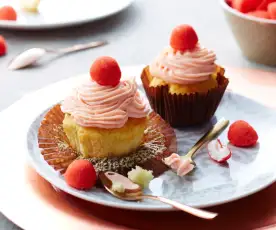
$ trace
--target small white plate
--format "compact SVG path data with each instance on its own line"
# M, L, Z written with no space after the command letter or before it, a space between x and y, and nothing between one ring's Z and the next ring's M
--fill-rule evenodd
M26 12L20 8L19 0L0 0L0 7L5 5L9 5L14 7L17 12L18 16L17 21L6 21L0 20L0 28L19 29L47 29L58 28L86 23L86 22L90 22L107 17L117 13L127 8L134 0L41 0L37 13Z
M202 148L198 153L195 160L198 167L192 174L181 178L169 171L151 181L149 190L144 191L148 194L160 195L190 205L198 207L206 207L226 203L252 194L266 187L276 181L276 156L275 152L276 120L276 111L247 98L235 93L226 92L213 120L225 117L232 122L239 119L244 119L255 127L259 135L259 144L253 148L236 148L231 145L233 155L226 165L220 165L212 161L207 155L206 148ZM44 161L37 144L37 132L43 115L48 108L60 101L70 92L73 87L89 75L83 75L59 82L26 96L21 102L12 107L0 117L0 136L6 139L1 144L2 150L22 152L27 154L34 168L39 174L56 187L72 195L82 199L104 205L127 209L144 210L174 210L169 206L158 202L147 200L139 202L130 202L119 200L106 193L101 189L94 188L87 192L75 190L67 185L62 176L55 171ZM176 130L178 141L179 154L184 154L201 136L206 130L206 126L196 129ZM139 76L141 71L141 67L122 68L122 72L127 76ZM227 129L220 137L223 143L227 143Z

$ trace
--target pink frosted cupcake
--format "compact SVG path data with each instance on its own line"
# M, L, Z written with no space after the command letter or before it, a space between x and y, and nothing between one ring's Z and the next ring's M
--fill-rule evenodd
M62 104L61 108L65 115L63 122L63 128L72 147L82 154L83 157L117 157L127 155L133 152L140 146L143 141L144 133L147 123L149 110L147 105L137 90L137 83L133 80L128 80L120 81L121 73L119 66L113 58L109 57L99 57L93 64L90 71L91 79L89 79L73 91L73 94L66 98Z
M156 112L173 127L180 127L201 124L211 119L215 112L221 100L229 82L224 75L224 69L216 64L216 54L212 51L205 48L198 42L198 38L196 33L192 27L187 25L180 25L173 30L170 42L170 46L165 48L152 63L143 70L141 77L147 96L154 111Z
M100 57L94 61L90 70L90 76L82 84L77 86L62 102L55 105L46 113L40 125L38 133L38 144L45 161L55 169L62 173L64 173L68 166L77 158L83 158L88 160L93 163L95 170L99 172L112 171L127 175L128 171L137 165L145 169L152 170L155 175L159 175L168 169L160 160L172 153L177 151L176 140L174 130L158 115L154 112L149 110L149 106L146 99L140 93L134 78L125 80L121 79L121 71L117 61L110 57Z

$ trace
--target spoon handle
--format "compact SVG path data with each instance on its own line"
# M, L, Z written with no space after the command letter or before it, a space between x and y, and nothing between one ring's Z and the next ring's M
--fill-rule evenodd
M58 50L58 53L63 54L67 54L69 53L83 50L93 48L107 44L107 42L105 41L97 41L93 42L90 42L90 43L74 45L74 46L61 49Z
M220 134L221 134L221 132L225 130L229 124L229 120L223 118L217 122L206 134L201 137L198 141L189 151L185 156L185 157L189 157L192 158L195 153L196 153L199 148L207 142L214 139L216 137Z
M141 198L145 198L150 199L157 200L170 205L176 208L185 212L201 218L206 219L213 219L219 214L207 211L206 211L188 206L180 203L163 197L147 195L142 195Z

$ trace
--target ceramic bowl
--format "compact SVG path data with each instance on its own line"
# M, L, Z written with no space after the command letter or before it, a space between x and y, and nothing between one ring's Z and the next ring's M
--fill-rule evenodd
M276 66L276 20L271 20L253 17L239 12L228 5L225 0L219 0L229 25L236 40L243 54L250 60L258 63L272 66Z

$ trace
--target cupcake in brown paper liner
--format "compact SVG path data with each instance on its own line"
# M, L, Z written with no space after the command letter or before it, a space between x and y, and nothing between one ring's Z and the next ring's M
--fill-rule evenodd
M149 107L138 91L136 82L132 79L130 80L120 81L121 72L114 59L105 57L100 59L100 64L95 61L91 68L91 73L92 79L89 79L72 91L72 95L68 96L61 104L58 104L49 110L41 123L39 130L38 140L42 155L49 165L50 165L63 174L74 159L87 159L92 163L97 172L106 171L112 171L127 175L127 172L137 165L145 169L152 170L154 175L159 175L168 169L160 160L168 156L173 152L176 152L176 139L174 131L161 117L154 112L149 113ZM107 64L112 66L111 71L105 68L98 68L103 62L107 62ZM113 74L114 78L109 79Z
M197 34L191 26L187 25L180 25L173 30L170 41L170 46L165 48L155 60L150 65L145 67L142 72L141 77L144 88L152 108L158 114L172 126L178 128L189 126L202 124L210 120L215 113L228 85L229 81L225 76L225 69L215 63L216 59L215 53L203 47L198 41Z

